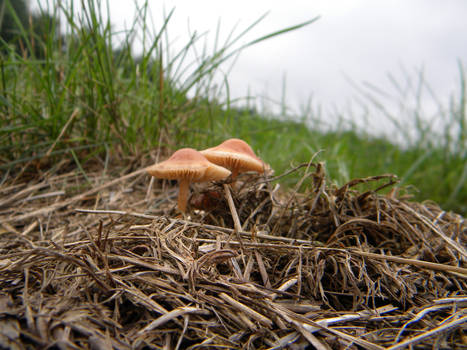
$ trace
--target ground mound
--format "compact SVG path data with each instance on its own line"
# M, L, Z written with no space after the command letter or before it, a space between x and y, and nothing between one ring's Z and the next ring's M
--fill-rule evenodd
M6 180L0 189L0 347L16 349L40 348L81 349L237 348L260 349L407 348L467 348L467 224L461 216L443 211L435 203L414 203L398 196L395 191L385 195L378 193L384 188L389 188L397 181L393 175L385 175L353 180L341 188L329 183L322 164L309 163L291 170L304 173L295 190L283 191L278 185L281 178L244 174L230 187L221 183L198 185L193 189L190 214L182 218L175 210L177 184L156 182L148 189L149 177L141 170L111 178L100 173L66 172L59 174L44 173L39 180Z

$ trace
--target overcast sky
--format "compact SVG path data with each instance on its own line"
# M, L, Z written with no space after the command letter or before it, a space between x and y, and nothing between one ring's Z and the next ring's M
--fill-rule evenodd
M394 76L403 87L407 74L416 82L418 73L422 70L427 81L441 100L447 101L450 95L459 90L458 59L467 67L467 0L352 0L314 0L298 1L244 0L230 1L208 0L149 0L150 8L156 30L162 25L163 13L175 9L169 24L169 35L174 46L186 44L189 31L207 32L207 42L213 43L219 18L221 22L221 38L225 38L236 24L238 33L268 11L268 16L244 38L243 43L274 31L321 16L319 20L308 26L247 48L239 57L228 77L232 97L246 96L248 91L254 96L265 95L274 100L280 101L285 78L286 101L295 111L311 97L315 105L320 105L326 113L336 107L341 110L345 110L357 94L349 79L361 87L365 81L376 86L392 95L396 95L396 89L389 84L388 73ZM128 27L133 17L134 0L111 0L111 19L116 29ZM423 101L427 106L430 102L431 97L426 95Z

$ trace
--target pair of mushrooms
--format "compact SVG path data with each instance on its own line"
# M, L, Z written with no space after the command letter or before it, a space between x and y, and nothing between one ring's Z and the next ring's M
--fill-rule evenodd
M197 182L218 181L226 178L231 174L233 182L239 173L249 171L253 171L263 173L267 167L265 163L255 155L251 147L243 140L234 138L225 141L220 145L199 152L191 148L184 148L177 151L169 158L162 162L153 165L147 168L147 172L152 176L163 179L178 180L179 186L178 207L181 212L185 213L186 209L190 183Z

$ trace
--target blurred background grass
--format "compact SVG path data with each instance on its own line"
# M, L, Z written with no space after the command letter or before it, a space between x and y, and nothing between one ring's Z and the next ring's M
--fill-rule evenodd
M402 182L398 184L412 194L416 200L434 200L447 210L453 210L466 216L467 210L467 159L466 98L464 68L459 63L459 89L448 106L440 106L438 115L429 118L423 114L422 106L407 108L403 123L384 107L384 99L371 87L362 90L362 101L397 127L403 140L375 134L353 122L358 116L349 111L341 115L339 123L326 123L329 117L310 107L300 115L289 114L286 99L280 102L280 113L272 113L268 108L260 109L249 103L255 96L246 96L244 101L230 101L227 75L222 86L217 85L214 78L228 61L250 46L311 24L315 19L271 33L240 46L241 38L258 24L262 18L238 32L233 31L226 42L216 42L212 51L196 49L203 37L195 33L181 50L172 52L166 24L176 13L169 11L161 28L148 27L148 1L139 7L130 29L123 33L112 32L111 18L105 14L100 2L83 0L84 12L75 13L73 3L58 2L59 6L31 14L23 0L0 0L1 56L0 65L0 168L3 182L46 155L56 164L63 159L69 159L85 172L87 163L97 158L141 157L157 148L171 151L178 147L203 148L214 145L230 137L243 138L280 174L291 166L308 161L320 150L317 160L325 162L330 178L339 186L353 178L389 173L397 174ZM144 34L142 53L136 54L132 50L137 31ZM298 179L291 175L281 180L283 185L293 185ZM437 128L433 118L445 120L443 129ZM196 60L189 61L189 53L196 51ZM404 107L404 95L400 102Z

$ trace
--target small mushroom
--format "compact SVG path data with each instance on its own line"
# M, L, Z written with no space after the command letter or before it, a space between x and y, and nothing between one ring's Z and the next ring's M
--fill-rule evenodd
M190 182L200 182L220 180L229 176L231 172L222 167L212 163L204 156L199 152L190 148L184 148L175 152L171 157L164 161L153 165L146 169L151 176L158 178L174 180L178 180L179 184L178 209L185 214L186 210L189 189Z
M207 159L213 163L231 170L232 174L232 180L234 181L239 173L250 171L254 171L260 173L262 173L270 167L257 157L251 147L244 140L233 138L225 141L218 146L201 151L201 152Z

